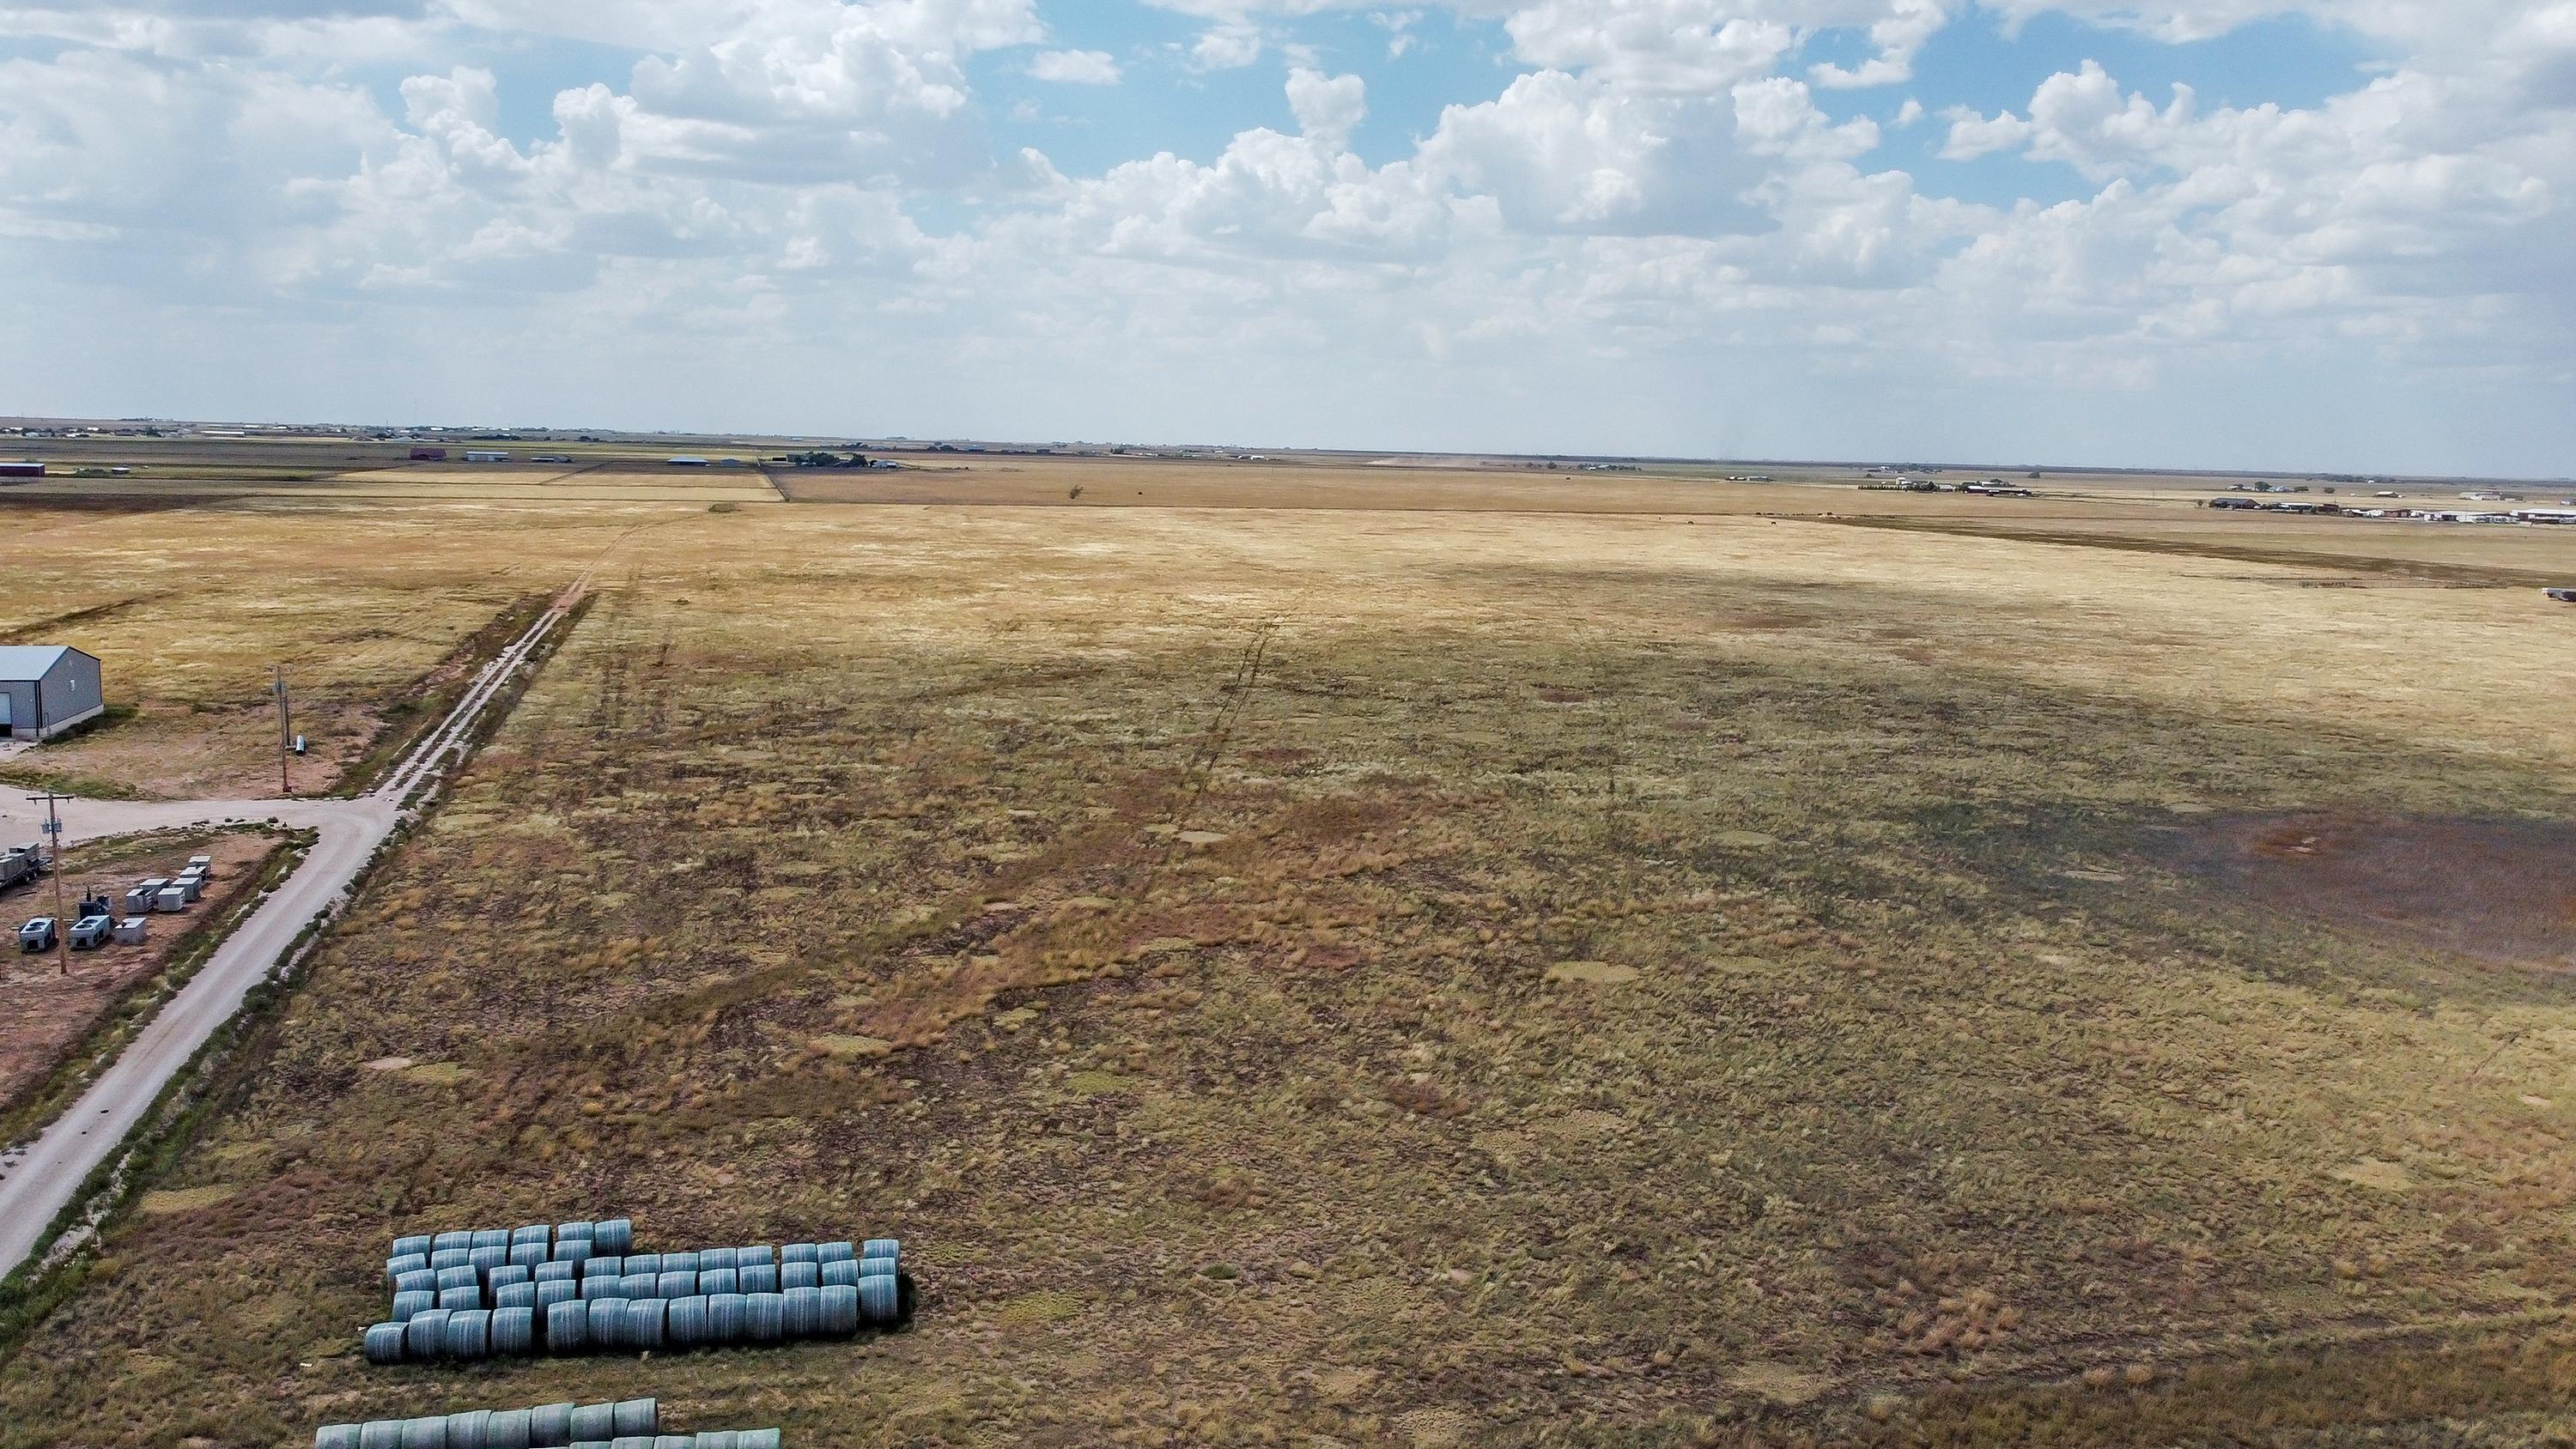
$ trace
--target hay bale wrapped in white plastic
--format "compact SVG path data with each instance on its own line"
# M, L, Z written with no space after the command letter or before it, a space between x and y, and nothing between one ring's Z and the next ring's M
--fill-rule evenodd
M707 1295L708 1313L706 1342L713 1346L727 1346L744 1341L746 1302L742 1294L729 1292Z
M819 1290L824 1337L846 1338L855 1335L861 1325L861 1310L858 1290L855 1284L827 1286Z
M767 1344L779 1342L783 1331L784 1306L782 1296L774 1292L755 1292L745 1294L745 1342Z
M890 1275L868 1275L861 1278L857 1288L863 1321L870 1325L881 1327L898 1323L902 1316L900 1280Z
M494 1411L487 1431L484 1449L537 1449L532 1431L533 1411L528 1409Z
M488 1356L491 1313L487 1310L474 1309L450 1314L442 1342L442 1359L462 1363L479 1362Z
M526 1306L511 1306L496 1309L491 1314L489 1330L489 1350L493 1357L522 1358L533 1356L536 1350L536 1333L533 1308Z
M707 1300L702 1294L670 1299L665 1322L666 1341L669 1347L676 1349L696 1348L707 1344Z
M576 1408L574 1403L566 1401L539 1406L530 1411L530 1435L532 1449L561 1449L572 1442L571 1421Z
M664 1345L668 1302L659 1298L629 1300L623 1332L623 1347L633 1350L649 1352L661 1349Z
M438 1360L444 1340L448 1316L448 1310L433 1308L415 1314L405 1325L405 1355L407 1362L428 1363Z
M789 1289L782 1294L782 1335L789 1341L804 1341L822 1336L823 1315L820 1288L808 1286Z
M544 1316L546 1346L550 1354L560 1357L586 1353L589 1348L587 1305L577 1300L568 1300L549 1305Z
M623 1347L627 1300L620 1298L602 1298L587 1301L589 1346L593 1352L603 1352Z

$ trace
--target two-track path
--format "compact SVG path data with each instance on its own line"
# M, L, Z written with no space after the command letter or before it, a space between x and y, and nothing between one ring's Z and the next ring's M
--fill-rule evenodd
M64 843L170 828L272 820L319 835L292 876L264 899L69 1110L29 1142L0 1155L0 1276L24 1261L93 1170L113 1156L170 1081L241 1007L247 994L276 969L306 924L342 903L352 882L405 818L407 800L455 764L487 709L578 601L590 577L586 572L530 628L486 665L453 710L419 742L376 790L356 798L166 802L78 801L61 807ZM45 808L21 791L0 788L0 840L36 839Z

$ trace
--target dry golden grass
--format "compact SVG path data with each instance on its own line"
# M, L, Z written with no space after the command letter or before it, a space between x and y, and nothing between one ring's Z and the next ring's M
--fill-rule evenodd
M2565 977L2492 968L2269 912L2163 868L2166 841L2222 811L2576 818L2576 640L2516 588L2324 588L2288 565L1746 518L814 506L680 517L605 571L599 600L444 810L369 895L180 1171L108 1235L101 1271L0 1369L0 1444L279 1444L329 1417L654 1391L701 1423L784 1422L798 1444L2446 1442L2537 1442L2571 1427L2576 1008ZM913 1332L852 1346L439 1372L366 1370L351 1351L382 1298L375 1262L394 1231L622 1212L653 1245L892 1232L909 1239L926 1298ZM494 561L571 552L539 530Z
M275 793L277 724L268 686L274 664L289 670L296 720L314 753L291 764L298 792L327 789L385 728L406 726L436 694L423 685L476 632L527 600L548 598L594 557L634 529L695 511L602 508L576 512L370 506L359 512L244 501L206 507L127 509L53 507L14 494L0 500L0 514L18 547L0 620L0 640L73 644L99 657L116 720L18 757L4 773L13 778L66 780L84 788L178 798Z

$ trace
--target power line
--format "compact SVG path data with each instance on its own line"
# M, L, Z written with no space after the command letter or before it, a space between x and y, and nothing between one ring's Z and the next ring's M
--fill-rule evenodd
M62 843L62 827L56 806L60 801L75 800L79 797L49 791L38 798L47 806L48 818L42 828L46 836L54 882L56 909L54 914L55 938L59 961L59 975L67 977L69 973L69 925L65 917L63 886L65 871Z
M274 665L273 691L277 704L279 719L279 757L281 797L290 797L293 793L288 771L290 750L291 710L288 688L282 665Z

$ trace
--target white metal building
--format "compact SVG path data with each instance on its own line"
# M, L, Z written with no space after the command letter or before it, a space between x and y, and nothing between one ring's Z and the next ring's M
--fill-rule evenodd
M104 712L104 700L100 660L69 646L0 646L0 738L39 741L52 738Z

